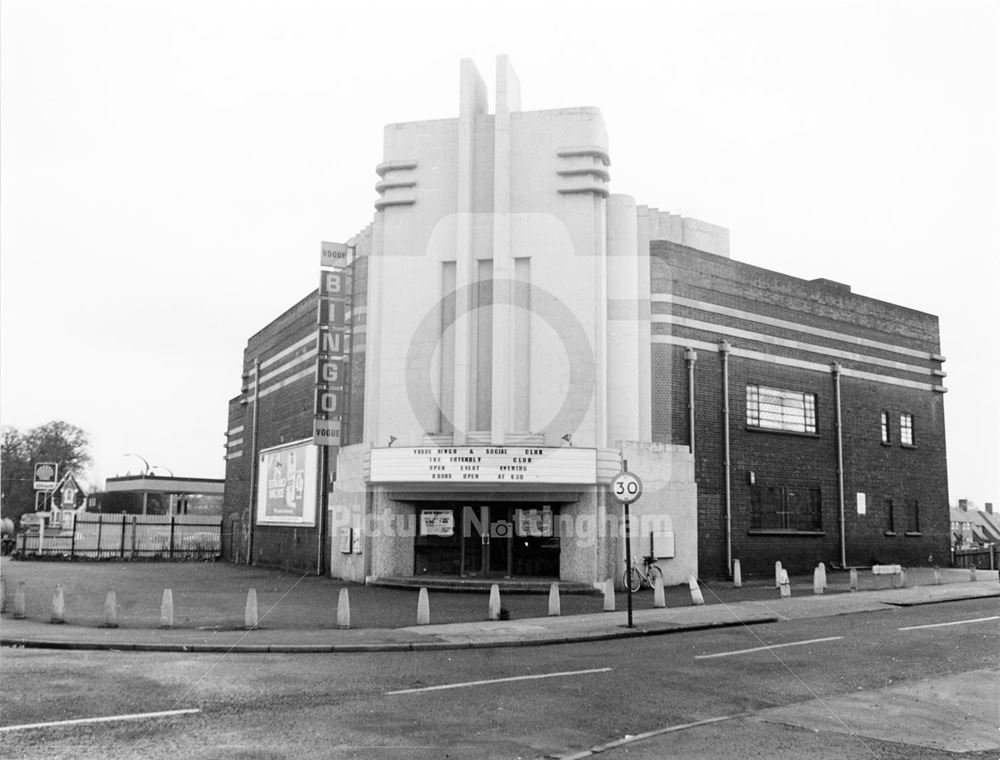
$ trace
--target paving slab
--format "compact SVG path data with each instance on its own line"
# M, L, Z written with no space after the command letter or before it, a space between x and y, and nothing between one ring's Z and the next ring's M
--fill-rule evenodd
M984 669L967 673L919 681L850 695L811 700L784 707L766 710L756 715L754 719L818 731L837 732L952 752L968 752L1000 749L1000 690L997 669Z
M845 574L831 575L831 593L813 595L804 578L792 598L779 599L769 580L759 579L739 589L720 581L703 584L706 605L692 606L686 587L668 589L667 608L652 608L652 593L635 595L634 628L626 629L625 594L617 594L618 610L599 613L602 599L564 597L562 616L541 616L547 607L547 598L506 597L513 614L510 620L488 621L486 599L467 594L434 593L430 604L434 625L414 626L416 591L374 588L323 578L301 576L265 569L215 564L186 565L99 563L10 562L6 557L0 567L7 584L7 609L0 625L0 645L96 649L235 652L341 652L414 651L447 648L519 646L602 640L795 619L887 610L894 607L1000 595L996 572L981 571L977 582L968 582L968 571L938 571L945 584L848 592ZM101 628L105 590L113 584L119 589L118 600L141 597L121 618L122 628ZM159 629L159 596L166 578L173 587L177 628ZM243 631L242 603L248 588L257 588L261 613L259 630ZM52 583L66 584L68 624L49 624ZM352 620L358 627L342 630L335 626L338 590L351 586ZM31 595L27 619L12 619L14 582L24 578ZM910 582L933 582L933 569L910 570Z

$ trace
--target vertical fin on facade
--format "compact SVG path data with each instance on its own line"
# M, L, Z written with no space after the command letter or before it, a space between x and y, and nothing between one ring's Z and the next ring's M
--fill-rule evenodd
M470 321L460 317L471 313L472 286L477 273L474 264L473 225L475 172L475 140L477 123L488 112L486 84L471 59L462 59L460 69L460 101L458 131L456 231L456 298L455 309L459 317L455 322L454 413L452 417L455 429L455 442L461 444L467 431L471 428L474 406L472 376L470 369L474 367L473 338Z
M514 269L511 247L511 220L512 148L511 113L520 107L520 86L509 59L501 54L496 60L496 111L494 119L493 170L493 278L492 387L491 444L503 445L506 431L513 430L516 387L515 369L511 360L514 355L514 323L512 306Z

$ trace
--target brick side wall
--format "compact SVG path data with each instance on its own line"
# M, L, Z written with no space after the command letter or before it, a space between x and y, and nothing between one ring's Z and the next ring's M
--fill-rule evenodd
M709 578L726 576L726 543L723 396L723 361L717 345L725 339L732 348L763 353L768 360L728 354L730 478L732 557L740 560L744 574L769 575L776 559L793 572L806 572L820 562L840 564L840 503L838 487L835 382L829 363L836 361L844 368L922 386L910 387L854 376L841 376L841 397L846 547L849 566L895 561L908 566L946 560L949 541L943 395L930 389L941 382L931 371L940 367L936 317L853 294L844 285L801 280L669 243L654 241L651 271L653 293L652 422L654 441L685 445L689 440L686 344L698 343L694 388L700 573ZM750 529L751 471L756 485L819 488L823 507L819 531L781 532ZM750 383L817 395L817 435L764 431L746 425L746 387ZM906 449L899 444L898 417L902 411L914 415L917 446ZM879 411L891 412L894 438L889 446L880 442ZM736 317L717 308L737 310L793 324L789 326ZM918 503L919 530L906 532L907 511ZM894 502L896 535L889 535L886 499ZM858 492L865 493L866 515L857 515ZM670 314L699 322L698 326L672 322ZM673 296L697 302L697 307L679 304ZM897 346L923 355L903 354L890 349ZM794 329L801 324L813 329L808 333ZM847 359L836 351L858 355Z
M227 459L224 505L224 530L233 536L224 547L224 556L233 561L245 563L251 528L249 509L256 492L253 483L253 454L279 445L312 438L315 397L315 336L317 332L317 292L312 292L251 337L244 352L243 374L252 383L255 362L262 362L256 438L254 434L254 388L250 385L246 393L229 402L229 430L243 426L242 456ZM278 567L296 572L317 572L318 552L324 559L328 551L329 536L323 536L324 546L319 550L319 540L325 526L311 527L253 526L253 564ZM363 440L365 295L367 282L367 259L361 258L354 266L354 333L349 344L354 357L347 395L351 404L346 427L348 443Z

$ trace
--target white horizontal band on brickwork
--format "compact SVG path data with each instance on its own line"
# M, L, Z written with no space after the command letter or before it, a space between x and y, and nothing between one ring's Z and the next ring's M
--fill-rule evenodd
M829 374L831 371L829 363L820 363L773 355L751 350L732 347L729 352L733 356L742 357L779 365L795 367ZM839 371L842 376L855 377L881 383L922 390L941 392L946 390L941 386L844 368ZM654 335L651 340L653 344L666 344L714 352L718 351L718 344L704 341L669 335Z
M806 343L733 327L671 315L658 314L651 317L652 323L668 324L711 332L715 332L721 335L736 337L812 353L816 353L875 365L920 375L932 375L931 368L917 366L843 350L828 346Z
M651 302L674 304L714 314L732 317L808 334L886 351L936 362L944 362L944 357L938 354L896 345L839 332L788 321L756 313L674 295L654 293L651 297Z

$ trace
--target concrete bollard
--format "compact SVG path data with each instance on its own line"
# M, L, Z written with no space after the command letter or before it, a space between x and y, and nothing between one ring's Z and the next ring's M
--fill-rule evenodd
M24 619L26 616L26 597L25 582L18 582L15 590L14 603L14 619Z
M654 608L666 608L663 578L658 573L654 581L654 600L653 604Z
M53 595L52 606L52 614L50 622L56 624L60 624L65 623L65 611L64 590L62 584L57 584Z
M493 584L490 591L489 606L489 620L499 620L500 618L501 607L499 587L498 584Z
M821 562L818 564L818 568L824 591L828 588L827 575L825 563Z
M113 590L108 590L104 605L104 622L102 627L109 628L117 628L117 607L116 592Z
M429 597L427 587L421 587L418 595L417 616L417 625L428 625L430 622Z
M977 581L977 570L975 566L970 566L969 582L973 582Z
M787 571L783 570L782 569L780 579L780 598L787 598L791 597L791 589Z
M691 599L692 605L704 605L704 599L695 576L691 575L689 578L689 587L691 595Z
M174 608L173 603L172 590L168 588L164 590L161 603L160 620L160 627L165 628L172 628L174 620Z
M604 589L603 611L607 612L611 612L615 611L615 598L614 583L612 579L605 580Z
M852 568L849 572L850 572L850 591L858 591L858 573L856 569Z
M741 564L739 559L733 559L733 582L734 588L742 588Z
M5 577L0 576L0 613L5 612L6 610L7 586Z
M826 573L821 573L822 563L821 563L814 569L813 586L813 592L817 595L821 595L824 593L825 585L825 578L822 576Z
M347 588L341 588L339 594L337 610L337 622L338 628L347 629L351 627L351 619L349 597L349 593Z
M781 584L781 575L783 571L782 565L780 561L775 561L775 588L780 588Z
M248 592L245 607L245 628L248 630L254 630L258 628L259 621L257 596L255 588L248 589Z
M936 585L941 585L942 583L941 573L939 568L935 567L934 569L933 584Z
M561 607L559 591L559 586L557 582L553 582L550 586L548 610L548 616L561 616Z

